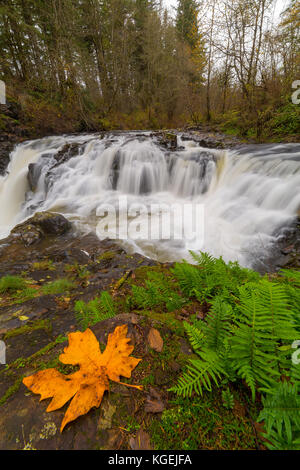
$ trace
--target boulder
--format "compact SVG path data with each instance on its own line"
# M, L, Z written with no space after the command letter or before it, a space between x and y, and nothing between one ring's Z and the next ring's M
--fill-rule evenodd
M63 235L71 229L71 224L63 215L49 212L40 212L42 213L37 213L31 218L15 227L8 238L2 241L4 245L20 241L26 246L30 246L41 241L43 239L49 236L58 236Z

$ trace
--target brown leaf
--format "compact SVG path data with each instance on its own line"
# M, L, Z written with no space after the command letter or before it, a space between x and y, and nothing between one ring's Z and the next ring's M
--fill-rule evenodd
M162 352L163 348L163 340L158 330L151 328L151 329L148 335L148 341L151 348L158 352Z
M109 389L109 379L120 383L120 375L130 379L132 371L141 360L129 356L133 351L134 347L128 344L131 339L126 337L128 329L127 325L116 327L115 331L109 335L105 351L101 353L99 344L93 332L88 328L84 333L77 332L68 334L69 344L59 358L63 364L80 365L79 370L69 375L60 374L55 368L44 370L23 379L23 383L33 392L41 395L41 399L53 398L47 409L48 412L56 410L62 407L71 399L71 403L65 414L61 427L62 432L66 424L87 413L91 408L100 406L105 391ZM123 384L129 387L143 389L139 386Z
M142 429L140 429L137 434L135 438L131 438L129 442L130 446L132 450L152 450L152 448L150 442L150 436Z

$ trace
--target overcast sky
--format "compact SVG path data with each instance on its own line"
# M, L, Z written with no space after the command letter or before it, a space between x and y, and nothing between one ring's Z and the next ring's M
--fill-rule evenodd
M275 14L277 19L278 19L280 14L285 8L289 3L289 0L277 0L276 3L276 9ZM172 6L176 6L177 4L177 0L164 0L165 5L171 8Z

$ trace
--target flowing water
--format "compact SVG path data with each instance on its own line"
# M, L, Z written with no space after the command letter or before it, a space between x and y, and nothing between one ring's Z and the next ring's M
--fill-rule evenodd
M152 224L159 223L162 211L171 206L181 207L186 204L200 204L204 209L204 239L185 237L178 241L177 237L149 239L132 237L121 242L129 252L138 252L152 258L167 261L189 258L189 250L203 250L217 256L222 255L226 261L236 260L245 266L253 266L268 253L295 219L300 208L300 144L278 144L246 147L238 150L213 150L200 147L192 141L184 141L178 136L178 150L172 152L163 148L155 138L143 133L121 133L102 137L93 135L51 137L20 144L13 153L7 175L0 178L0 238L6 237L14 226L39 211L47 210L61 213L74 222L79 237L82 232L95 231L100 219L99 206L103 204L115 207L119 216L123 209L119 202L126 195L130 207L142 205L148 209L155 208ZM75 149L72 157L60 163L56 157L66 144L72 144ZM34 191L30 191L27 174L30 163L35 182ZM172 214L173 230L175 234L181 221L177 220L175 210ZM149 214L140 211L139 221L148 221ZM183 221L187 227L193 222L188 218ZM131 222L135 220L134 214L130 214Z

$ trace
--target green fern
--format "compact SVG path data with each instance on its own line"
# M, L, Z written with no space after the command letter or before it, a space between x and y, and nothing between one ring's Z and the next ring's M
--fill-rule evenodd
M178 281L181 289L184 294L189 297L195 296L195 292L199 290L203 284L203 276L200 272L199 268L191 265L185 261L181 263L176 263L174 267L171 272L175 277Z
M233 306L238 294L238 290L241 284L251 281L258 281L260 277L258 273L242 268L236 263L232 263L226 264L222 258L216 259L206 253L199 253L189 252L198 266L192 266L185 261L182 263L177 263L171 272L178 281L181 289L188 297L194 297L201 303L206 300L212 299L217 295L222 297L225 301L230 302Z
M186 396L190 396L193 391L202 395L203 389L211 391L213 381L217 386L222 377L227 376L226 367L227 363L223 354L226 350L226 341L231 333L229 325L231 309L229 305L223 302L219 296L213 302L211 310L207 318L207 323L200 329L194 325L184 324L188 337L193 348L200 359L190 360L187 366L187 370L179 380L176 386L170 389L180 395Z
M184 321L184 326L191 344L191 345L195 351L196 352L200 350L203 348L204 342L204 336L203 331L202 331L194 325L190 325L189 323L185 322Z
M257 421L265 421L267 436L270 435L274 427L277 431L282 436L282 429L283 425L288 441L292 442L292 430L300 431L300 397L298 391L298 387L287 382L280 382L273 388L269 390L265 397L262 398L262 402L264 407L259 416Z
M257 384L267 387L280 375L278 371L277 362L277 358L274 353L275 340L269 332L271 326L266 324L266 316L260 317L259 312L259 301L255 293L244 291L241 297L241 309L244 315L245 324L240 322L239 326L236 330L231 341L231 357L233 369L243 378L251 389L253 398L254 398Z
M232 393L230 391L228 387L227 389L222 391L222 395L223 405L226 409L231 410L234 408L234 397Z
M231 335L231 329L230 324L232 313L232 309L230 305L222 301L222 298L218 296L213 301L211 309L206 318L206 322L203 327L203 332L205 336L206 342L206 346L210 349L218 353L222 353L224 351L225 343L225 339Z
M131 300L131 304L135 305L139 308L150 309L157 307L166 308L170 312L181 308L186 303L186 299L177 292L175 291L176 285L173 278L168 278L161 273L153 272L148 272L148 278L145 282L146 287L132 285L132 291L133 295Z
M113 300L109 293L103 290L99 299L98 297L87 303L78 300L75 304L75 314L76 320L82 329L84 330L93 325L101 321L114 317L116 313Z
M219 357L215 352L206 350L207 351L198 351L197 353L200 357L200 359L190 360L187 366L187 370L179 379L177 385L171 388L170 390L184 397L188 397L192 395L193 392L202 395L204 389L210 392L212 391L212 384L213 382L218 386L221 379L226 373L221 364Z
M295 435L294 434L290 440L285 432L278 429L272 429L272 431L268 434L263 435L267 439L266 443L266 447L270 450L300 450L300 437L299 433Z

